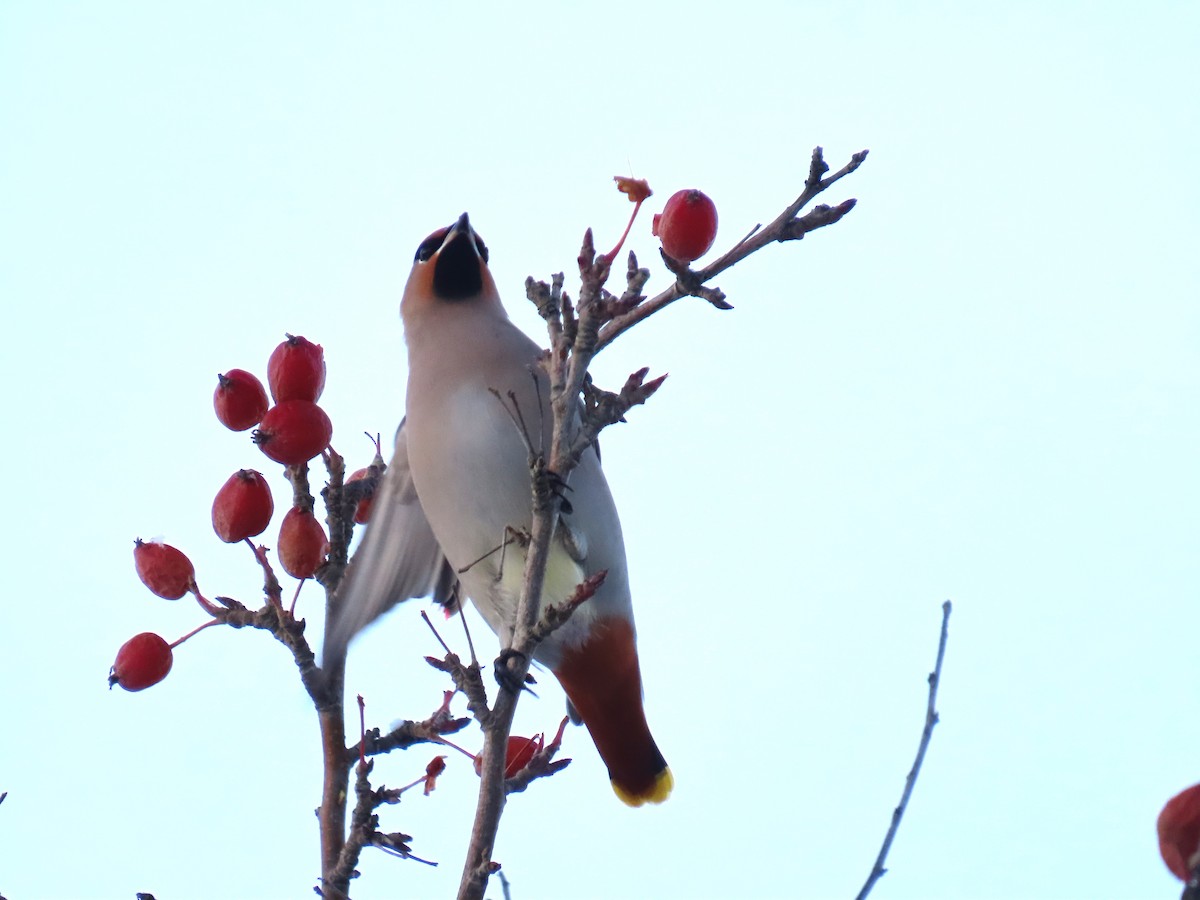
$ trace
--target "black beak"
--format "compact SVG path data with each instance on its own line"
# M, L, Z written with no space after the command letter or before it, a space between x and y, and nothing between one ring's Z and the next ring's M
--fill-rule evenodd
M470 225L468 214L464 212L448 230L438 253L434 271L433 286L438 296L450 300L466 299L480 293L483 285L481 267L486 264L486 249L480 252L482 245Z

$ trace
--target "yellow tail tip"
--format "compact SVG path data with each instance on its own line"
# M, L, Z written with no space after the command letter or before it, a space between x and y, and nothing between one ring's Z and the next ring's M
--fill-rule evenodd
M611 782L614 791L619 799L629 807L639 807L647 803L659 804L665 801L671 793L674 786L673 776L669 768L664 768L656 777L648 789L636 793L626 790L614 781Z

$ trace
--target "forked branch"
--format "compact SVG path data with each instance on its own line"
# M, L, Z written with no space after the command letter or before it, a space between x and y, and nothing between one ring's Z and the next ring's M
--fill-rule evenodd
M599 333L595 353L601 350L634 325L682 297L697 296L722 309L733 308L724 302L725 295L718 288L705 287L710 280L768 244L802 239L809 232L836 223L854 208L857 200L849 199L833 207L821 205L802 217L797 217L800 211L835 183L858 169L868 156L867 149L853 154L849 162L838 171L824 178L829 168L824 160L822 147L813 149L808 175L803 192L764 228L756 227L718 258L700 270L693 270L670 261L668 266L677 277L673 284L649 300L618 316L604 326Z

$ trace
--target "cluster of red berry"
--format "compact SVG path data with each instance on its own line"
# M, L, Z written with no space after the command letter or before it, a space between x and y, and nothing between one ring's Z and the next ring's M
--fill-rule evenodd
M326 370L322 346L289 334L268 358L267 379L273 406L259 378L244 369L233 369L220 376L212 401L218 420L233 432L256 428L251 438L268 458L285 466L301 466L324 451L330 444L333 429L328 415L316 404L325 386ZM250 468L234 472L215 495L211 512L214 531L224 543L246 542L267 530L275 511L272 494L264 474ZM329 553L329 538L315 515L310 501L296 500L281 522L277 547L280 564L286 573L302 582L316 574ZM162 542L147 542L135 541L134 562L140 579L156 596L175 601L191 591L206 612L214 609L197 589L193 564L183 552ZM172 644L150 631L137 635L120 647L109 677L110 687L117 684L130 691L142 690L161 681L171 670L173 649L193 634L216 621L210 621ZM370 499L360 502L354 519L364 523L369 515ZM354 473L348 480L366 478L368 468Z

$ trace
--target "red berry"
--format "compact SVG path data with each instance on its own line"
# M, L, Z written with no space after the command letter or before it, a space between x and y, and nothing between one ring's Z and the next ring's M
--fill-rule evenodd
M1183 791L1168 801L1161 812L1157 822L1157 828L1161 855L1169 870L1183 881L1187 881L1192 873L1200 864L1200 783Z
M161 542L143 542L140 538L135 541L134 559L138 576L153 593L165 599L176 600L184 596L194 584L194 568L188 557L176 548Z
M685 262L691 262L702 256L711 248L717 234L717 213L715 205L710 198L699 190L692 189L678 191L668 199L662 213L654 216L652 222L652 234L659 237L664 251L672 258Z
M542 749L544 741L544 735L540 735L530 738L515 736L510 736L507 743L505 773L505 778L511 778L527 765L537 751ZM482 763L482 758L477 756L474 763L477 774L481 773Z
M511 777L525 767L536 753L542 746L542 740L540 736L536 738L529 738L510 736L507 747L505 777Z
M214 392L214 408L219 421L232 431L244 431L259 423L269 406L266 392L261 383L253 374L241 369L233 369L223 375L218 375L218 385Z
M311 578L324 561L329 549L329 542L324 530L312 511L293 507L286 513L280 528L277 550L281 565L288 574L297 579Z
M354 516L354 521L359 524L366 524L369 520L374 500L374 494L358 502ZM361 480L366 477L370 472L370 468L363 468L356 471L346 479L346 484Z
M302 400L286 400L269 409L252 439L269 458L284 465L300 465L320 454L329 444L332 436L332 423L324 411L313 402Z
M326 369L321 345L314 344L301 336L286 335L286 340L276 347L269 359L267 373L271 394L276 403L293 400L317 401L322 393L326 376Z
M134 636L120 648L109 675L109 688L117 684L129 691L140 691L162 681L170 671L173 659L170 645L157 634L146 632Z
M223 542L234 543L262 533L267 527L273 513L273 500L270 489L263 475L255 470L243 469L233 474L219 490L213 502L212 519L214 530Z

